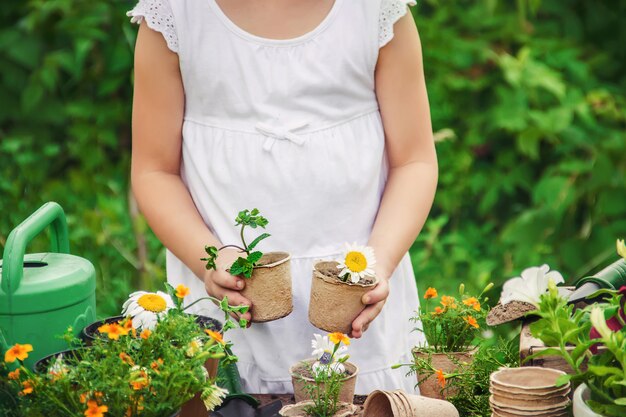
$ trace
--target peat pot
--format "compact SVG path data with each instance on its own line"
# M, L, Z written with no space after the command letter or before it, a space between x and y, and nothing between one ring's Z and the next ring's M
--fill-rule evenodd
M291 313L293 309L291 271L290 262L291 256L285 252L271 252L263 255L257 266L255 267L251 278L245 280L245 287L240 293L252 303L251 314L251 321L259 323L272 321L285 317Z
M311 358L299 362L292 366L290 369L294 391L294 395L296 402L311 400L310 395L305 391L305 386L309 384L316 384L311 374L311 366L316 360ZM354 399L356 380L358 373L358 367L350 362L345 362L344 366L346 370L346 376L344 380L339 394L338 401L345 403L352 404Z
M384 391L376 390L369 394L364 406L363 417L459 417L459 413L453 405L446 401L408 394L400 390L394 391Z
M328 332L340 332L346 334L350 334L352 330L352 323L366 306L362 301L363 295L373 289L377 283L375 279L362 283L342 282L338 276L340 271L337 267L338 263L334 261L321 261L314 264L309 309L309 320L315 327Z
M413 355L415 359L419 358L427 361L430 356L432 367L437 370L441 369L445 373L453 373L457 371L460 365L465 363L469 364L473 361L473 357L477 349L475 347L466 351L459 352L439 353L433 353L421 350L417 348L413 350ZM442 393L442 389L435 374L429 376L423 380L421 375L417 374L417 378L419 383L420 394L425 397L443 400L445 397ZM445 392L449 395L454 395L453 389L449 389Z

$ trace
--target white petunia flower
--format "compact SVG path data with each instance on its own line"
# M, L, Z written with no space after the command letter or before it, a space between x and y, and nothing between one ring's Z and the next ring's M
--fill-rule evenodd
M530 303L536 305L539 301L540 296L547 291L550 279L556 284L565 282L562 276L557 270L550 271L549 265L545 264L540 267L533 267L523 270L520 277L512 278L504 283L500 301L504 305L512 301L518 301Z
M339 264L337 268L341 269L339 276L342 277L348 274L352 283L358 283L360 279L368 277L374 277L375 275L373 268L376 264L376 260L373 248L366 246L360 246L355 243L351 245L347 244L342 258L337 261Z
M208 412L209 411L212 411L217 407L222 404L223 400L229 392L225 389L223 389L218 386L214 384L204 388L201 394L201 398Z
M160 291L153 293L142 291L131 293L128 300L123 305L122 315L126 316L131 315L133 324L137 329L146 328L151 330L156 326L158 319L170 309L175 308L175 304L169 295Z

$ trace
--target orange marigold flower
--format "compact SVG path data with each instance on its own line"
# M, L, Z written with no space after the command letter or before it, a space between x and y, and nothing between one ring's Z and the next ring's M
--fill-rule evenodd
M127 354L125 352L121 352L119 355L119 358L125 363L130 366L134 366L135 364L131 357Z
M145 340L149 338L152 333L152 331L151 330L146 328L147 329L142 330L140 337Z
M207 329L205 329L205 331L212 339L221 344L225 344L223 337L221 333L217 332Z
M28 344L21 345L17 343L7 350L5 354L5 363L12 363L17 360L24 361L28 356L28 352L33 351L32 345Z
M176 297L180 298L181 299L185 297L190 294L190 289L186 286L182 284L179 284L176 288L176 294L175 292Z
M158 357L157 361L153 361L150 366L156 373L159 373L158 369L161 365L165 364L164 363L163 359L159 358Z
M350 345L350 339L344 334L340 332L329 333L329 339L332 343L336 345L342 342L346 345Z
M464 317L463 319L468 325L473 327L475 328L479 328L479 325L475 318L471 316L466 316L468 317Z
M22 382L23 389L22 390L20 393L20 395L27 395L32 393L33 391L33 386L32 381L28 380Z
M439 383L442 389L445 388L446 383L446 379L442 369L438 369L436 372L436 376Z
M429 299L434 298L438 296L437 290L435 288L429 287L426 291L424 295L424 299Z
M20 369L17 369L8 373L8 379L12 380L16 380L19 379L20 371Z
M436 308L435 306L435 311L431 314L435 315L439 315L443 313L444 311L445 310L438 306Z
M130 384L134 390L140 390L148 386L150 381L147 373L144 369L140 369L131 373L131 378Z
M471 306L475 311L480 311L481 308L480 303L475 297L471 297L464 300L463 299L463 303L467 306Z
M89 400L87 403L87 410L83 413L87 417L103 417L105 413L107 413L109 408L105 405L99 406L96 400Z
M454 297L444 295L444 296L441 297L441 304L445 307L447 307L451 309L457 309L456 300Z
M130 330L122 326L117 323L108 323L99 327L98 330L101 333L107 334L110 339L114 340L118 340L120 336L127 336Z
M85 404L87 400L87 394L85 393L81 393L79 399L79 400L81 404Z

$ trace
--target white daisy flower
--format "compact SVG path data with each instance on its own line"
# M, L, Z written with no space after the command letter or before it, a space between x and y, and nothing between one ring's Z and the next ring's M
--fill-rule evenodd
M557 270L550 271L549 265L545 264L540 267L533 267L523 270L520 277L512 278L504 283L501 295L500 302L504 305L512 301L518 301L527 302L536 305L538 304L540 296L547 291L550 279L556 284L565 282L562 276Z
M131 293L128 300L123 305L122 315L126 316L130 315L133 321L133 325L138 329L142 328L151 330L156 326L158 319L170 309L175 308L175 304L169 295L160 291L153 293L142 291Z
M196 338L190 342L185 352L186 356L191 358L198 354L201 350L203 346L203 342L200 338Z
M223 389L218 386L214 384L204 388L201 394L201 398L208 412L209 411L213 411L217 407L222 404L223 398L225 398L228 393L227 389Z
M335 362L331 364L324 365L318 361L318 362L313 363L312 367L312 371L317 375L319 375L325 372L328 377L334 373L342 374L345 373L345 366L341 363Z
M312 364L312 371L318 375L322 372L326 372L328 376L333 373L344 373L345 369L344 365L338 361L346 357L348 348L345 346L340 346L333 356L333 352L335 345L331 342L329 337L318 334L314 334L314 338L312 341L312 346L313 350L312 355L318 360Z
M337 261L339 264L337 268L341 269L339 276L343 277L348 274L352 283L357 283L363 278L376 276L373 269L376 263L376 260L373 248L366 246L361 246L354 243L351 245L346 243L346 248L342 258Z

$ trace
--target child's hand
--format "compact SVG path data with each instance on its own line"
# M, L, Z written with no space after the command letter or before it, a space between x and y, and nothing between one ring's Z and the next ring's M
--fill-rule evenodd
M250 301L243 297L240 292L245 286L245 279L231 275L227 270L232 264L241 254L238 250L231 248L227 248L220 251L216 261L217 270L206 270L204 276L205 289L209 295L222 300L224 297L228 297L229 304L233 306L240 305L246 305L251 306ZM252 315L248 312L240 317L249 321Z
M380 314L389 294L389 274L381 274L380 271L375 271L380 280L374 289L368 292L363 296L362 300L367 306L353 322L351 337L354 338L360 338L367 329L372 321Z

